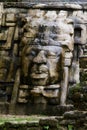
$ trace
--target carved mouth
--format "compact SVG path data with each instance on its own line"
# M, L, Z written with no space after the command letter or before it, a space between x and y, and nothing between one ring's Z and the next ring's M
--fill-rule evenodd
M44 65L36 66L34 65L32 68L31 72L30 77L34 79L44 79L48 77L48 67Z
M35 72L31 74L30 77L34 79L43 79L47 77L48 75L48 73L35 73Z

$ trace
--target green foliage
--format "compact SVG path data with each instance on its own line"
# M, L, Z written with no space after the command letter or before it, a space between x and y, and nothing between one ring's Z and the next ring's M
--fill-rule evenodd
M71 89L73 92L77 92L81 90L81 85L79 83L77 84Z
M73 125L68 125L68 130L73 130Z
M37 115L39 116L33 115L35 116L31 115L33 116L4 116L6 117L2 116L0 118L0 125L5 123L6 122L11 122L9 121L13 122L16 121L16 122L29 121L39 121L39 118L43 117L41 116Z
M75 86L69 88L69 98L73 99L72 98L73 94L77 93L75 92L80 92L81 90L81 85L80 84L76 84Z
M49 126L47 126L49 125L45 126L44 125L43 130L49 130Z

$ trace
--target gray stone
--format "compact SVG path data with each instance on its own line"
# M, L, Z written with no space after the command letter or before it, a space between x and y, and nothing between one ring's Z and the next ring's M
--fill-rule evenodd
M6 20L5 17L6 19L6 14L4 12L2 15L1 25L4 26L6 25L5 20Z
M87 55L82 55L84 56L80 56L80 68L84 68L83 69L87 68Z
M16 21L15 14L11 13L8 13L6 16L6 22L15 22Z
M57 127L58 123L58 120L54 118L50 118L48 119L40 119L39 124L42 126L49 125L47 126L53 127L55 127L53 128Z
M76 111L72 111L66 112L64 114L64 118L67 119L78 119L81 118L79 119L84 118L87 116L87 112L86 111L82 111L74 110Z
M71 66L71 59L67 59L67 57L64 62L65 66Z
M3 33L0 33L0 40L5 41L7 40L7 32Z
M67 120L63 120L59 122L59 125L67 126L70 125L75 125L76 121L73 119L74 120L68 119Z

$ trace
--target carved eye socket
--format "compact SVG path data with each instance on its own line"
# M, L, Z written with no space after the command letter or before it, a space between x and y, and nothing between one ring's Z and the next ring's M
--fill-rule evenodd
M53 52L48 52L48 58L49 58L53 59L57 57L57 55Z
M36 52L34 51L30 51L32 52L26 53L27 58L28 56L32 57L30 56L35 56L36 54Z
M36 52L35 51L31 51L30 55L35 56L36 54Z

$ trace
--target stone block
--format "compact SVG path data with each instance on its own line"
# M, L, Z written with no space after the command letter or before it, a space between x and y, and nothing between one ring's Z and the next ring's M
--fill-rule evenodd
M86 26L85 24L82 24L81 27L82 28L81 33L81 40L82 44L85 44L87 39L85 38L87 37Z
M23 121L20 123L19 123L16 121L12 122L10 121L6 122L5 123L5 128L8 130L18 130L22 129L23 130L27 130L26 122L24 121Z
M54 128L58 126L58 120L54 118L48 118L46 119L40 119L39 123L41 127L42 126L45 126L54 127Z
M75 35L74 42L76 44L82 44L81 39L82 38L80 38L76 36Z
M19 103L27 103L29 101L27 99L23 98L18 98L17 101Z
M8 26L12 27L16 25L16 23L7 23L6 21L6 26Z
M70 125L75 125L75 121L76 122L73 118L72 120L70 119L66 119L68 120L64 119L58 123L61 125L66 126L69 124Z
M35 36L36 32L32 30L32 31L25 33L24 36L28 38L31 38Z
M8 13L6 16L6 22L15 22L16 21L15 14L11 13Z
M65 56L63 57L68 58L69 58L69 59L73 57L73 56L72 52L65 52Z
M0 13L4 12L3 11L3 3L0 2Z
M85 119L87 115L87 112L86 111L82 111L74 110L76 111L72 111L66 112L64 114L64 118L67 119L83 119L84 118Z
M31 127L29 129L27 128L26 130L42 130L38 127L39 128L35 127Z
M16 27L14 35L14 40L18 40L18 27Z
M49 20L56 20L57 16L57 15L56 11L47 11L46 15L45 13L45 18Z
M87 47L85 50L84 48L84 53L87 54Z
M63 120L64 117L62 116L56 116L55 119L57 119L59 121Z
M82 6L78 4L72 3L73 4L66 3L65 6L69 8L70 10L70 8L75 9L82 9Z
M19 92L19 97L22 97L23 98L28 96L28 90L24 89L20 89Z
M4 13L3 12L2 17L1 25L4 26L6 25L5 20L6 22L6 14Z
M5 33L0 33L0 40L2 41L6 41L7 39L7 34Z
M0 20L0 27L1 25L1 18Z
M81 56L79 61L80 63L80 68L87 68L87 55L83 56Z
M87 43L85 46L85 49L87 49Z
M14 44L13 52L14 56L18 56L18 44ZM18 58L15 60L18 61Z
M80 73L80 80L81 82L85 82L86 81L87 83L87 69L82 70L84 69L82 69Z
M7 36L7 40L5 45L3 47L7 49L11 48L11 45L13 37L14 31L14 27L9 27Z
M1 11L3 7L3 3L1 1L0 3L0 11Z
M29 122L27 122L27 126L30 127L39 127L39 124L38 119L37 121Z
M61 10L58 15L58 18L64 19L67 18L68 12L63 10Z
M55 85L50 85L50 87L46 87L46 89L44 86L40 86L34 87L31 91L32 94L35 95L43 95L44 97L53 98L58 98L59 97L59 93L60 85L57 85L53 86Z
M1 27L2 19L2 14L0 14L0 25Z
M64 65L65 66L70 66L71 64L71 59L65 58Z
M9 113L8 112L9 104L5 102L0 102L0 113L5 114Z
M28 89L28 85L20 85L20 89Z

